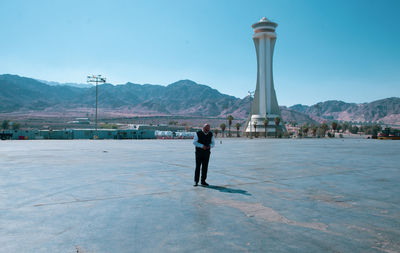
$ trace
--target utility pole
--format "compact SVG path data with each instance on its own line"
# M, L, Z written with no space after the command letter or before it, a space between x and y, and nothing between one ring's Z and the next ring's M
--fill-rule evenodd
M251 112L252 98L252 94L253 96L255 92L253 91L248 91L249 95L249 102L250 106L249 115L249 121L248 125L250 129L250 139L252 139L252 125L251 118L252 114Z
M102 75L89 75L91 76L87 76L87 83L95 83L96 85L96 101L95 118L95 134L94 139L97 139L98 137L97 125L98 121L98 85L99 83L103 83L103 85L106 81L106 78L101 76Z

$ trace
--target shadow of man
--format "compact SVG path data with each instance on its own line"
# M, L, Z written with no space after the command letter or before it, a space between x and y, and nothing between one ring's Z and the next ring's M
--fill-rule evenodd
M228 193L242 194L244 195L251 196L251 194L244 190L231 188L226 187L222 186L209 185L204 188L209 188L215 190L217 190L221 192Z

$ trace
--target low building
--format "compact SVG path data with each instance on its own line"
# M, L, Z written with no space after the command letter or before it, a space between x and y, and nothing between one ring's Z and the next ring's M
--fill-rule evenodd
M3 135L10 139L17 140L47 139L58 139L62 140L77 139L94 139L96 135L96 129L65 129L63 130L5 130ZM149 129L143 129L139 130L131 129L122 130L108 129L97 129L97 139L156 139L155 130Z

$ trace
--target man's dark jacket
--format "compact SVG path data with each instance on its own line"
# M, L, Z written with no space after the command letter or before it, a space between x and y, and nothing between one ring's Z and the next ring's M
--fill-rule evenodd
M208 132L208 134L206 134L202 131L198 131L197 134L199 143L209 147L211 143L212 139L212 132ZM210 152L210 149L206 150L205 150L201 148L196 147L196 152Z

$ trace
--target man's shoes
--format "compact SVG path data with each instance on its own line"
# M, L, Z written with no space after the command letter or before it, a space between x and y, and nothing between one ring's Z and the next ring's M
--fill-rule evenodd
M195 182L193 186L195 187L198 186L198 182Z
M201 185L204 186L209 186L209 184L208 183L204 181L205 182L201 182Z

